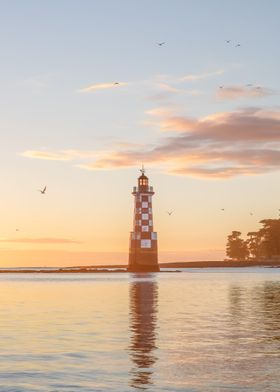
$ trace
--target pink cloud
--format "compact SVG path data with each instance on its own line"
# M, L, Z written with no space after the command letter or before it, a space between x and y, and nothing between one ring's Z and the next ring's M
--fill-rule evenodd
M181 175L209 178L228 178L239 175L257 175L280 169L280 117L278 118L275 111L266 111L255 108L251 108L233 112L216 114L199 119L195 119L187 117L165 117L161 119L160 127L176 133L167 137L161 137L153 147L124 150L106 155L92 163L86 163L82 167L91 170L104 168L108 169L135 166L142 162L157 166L170 173Z
M155 117L159 128L170 133L162 133L158 140L152 145L132 145L124 143L119 145L118 149L113 151L103 150L91 152L76 151L71 155L71 159L84 159L82 163L78 165L81 169L93 170L125 168L139 166L142 162L157 167L165 172L180 175L208 178L230 178L234 176L263 174L280 169L280 110L266 110L258 108L249 108L232 112L215 113L206 117L196 119L191 117L174 115L165 108L159 108L148 112ZM39 154L31 154L33 158L50 159ZM55 160L55 153L49 152L50 156ZM56 158L60 160L60 154Z
M225 179L240 175L253 175L262 174L268 171L264 168L258 167L238 167L240 166L227 167L219 166L214 168L200 167L190 167L174 169L172 172L179 175L199 177L203 178L218 179Z
M264 87L258 86L249 86L251 87L243 86L223 86L225 87L221 87L217 90L216 94L219 99L226 99L230 100L244 98L259 98L273 94L271 90Z

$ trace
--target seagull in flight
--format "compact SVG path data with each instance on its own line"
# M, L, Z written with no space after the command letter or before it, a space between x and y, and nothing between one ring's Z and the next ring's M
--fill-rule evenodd
M164 42L160 42L156 44L159 46L162 46L166 43Z
M40 194L45 194L46 192L46 187L47 189L46 185L42 190L40 189L38 190L42 193Z
M236 47L240 47L242 45L239 43L234 46Z
M169 216L174 212L172 211L166 211Z

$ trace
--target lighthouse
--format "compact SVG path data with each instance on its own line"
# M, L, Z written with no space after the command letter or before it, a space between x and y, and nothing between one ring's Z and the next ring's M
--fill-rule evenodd
M138 186L133 188L132 194L134 197L134 213L133 230L130 234L129 263L128 271L133 272L159 272L157 242L157 233L153 231L153 220L152 201L152 197L154 194L153 187L149 185L149 180L145 173L144 167L141 168L141 174L138 179Z

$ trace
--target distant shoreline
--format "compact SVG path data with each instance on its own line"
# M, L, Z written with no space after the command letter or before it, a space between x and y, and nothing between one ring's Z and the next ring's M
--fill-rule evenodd
M280 260L278 261L200 261L196 262L192 261L188 262L161 263L160 266L162 268L231 268L240 267L238 268L247 267L280 267Z
M280 261L208 261L199 261L197 262L192 261L188 262L180 262L160 263L160 268L164 269L159 272L167 272L165 269L174 268L196 268L200 269L209 268L233 268L256 267L265 267L280 268ZM96 266L77 266L71 267L53 268L47 269L44 267L34 267L28 268L23 267L4 269L0 269L0 273L47 273L51 274L56 273L127 273L127 265L98 265ZM181 272L175 270L171 272Z

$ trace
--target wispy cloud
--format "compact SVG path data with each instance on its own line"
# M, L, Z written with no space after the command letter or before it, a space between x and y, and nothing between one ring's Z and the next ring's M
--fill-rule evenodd
M115 89L120 87L129 86L141 86L145 88L151 89L155 88L160 91L156 93L149 98L160 99L165 99L174 94L187 93L193 95L201 94L201 91L196 90L192 90L186 91L185 89L179 88L182 83L188 82L192 82L204 79L210 78L224 74L224 69L219 69L214 71L197 74L190 74L182 76L164 75L158 75L149 80L141 80L130 82L114 82L96 83L82 88L77 91L81 93L86 93L95 92L100 90Z
M63 161L69 161L79 159L93 158L98 156L98 152L92 151L69 150L55 151L56 152L51 151L33 150L28 150L21 153L19 154L22 156L30 158L46 160Z
M172 93L179 93L183 91L169 84L165 83L158 83L158 86L161 90L166 91Z
M63 161L67 161L72 159L70 155L64 152L52 152L46 151L32 150L28 150L23 152L19 155L21 155L25 157L39 159L50 160Z
M122 82L111 82L109 83L100 83L91 85L78 90L78 92L85 93L94 92L99 90L110 89L114 89L128 85L128 83Z
M183 95L198 96L204 94L202 90L186 88L187 83L215 77L222 75L225 71L223 69L219 69L211 72L206 72L198 74L190 74L182 76L166 75L158 75L150 82L151 86L154 86L158 91L148 97L148 99L155 101L162 101L171 98L172 96Z
M221 99L226 99L231 100L243 98L259 98L267 96L272 94L273 93L270 89L263 87L259 86L255 87L251 86L249 87L243 86L223 86L218 89L216 93L218 98Z
M163 118L161 117L166 117L174 115L175 110L176 109L165 106L167 107L158 107L145 111L146 114L156 117Z
M77 164L76 167L87 170L100 170L100 169L104 170L108 169L110 170L120 168L124 168L134 166L140 163L136 159L134 162L129 155L124 154L112 151L106 153L103 157L93 162L85 163L81 164Z
M23 243L42 244L77 244L81 243L80 241L72 240L73 239L59 238L13 238L11 239L0 239L1 244L2 243Z
M154 78L155 82L166 84L164 83L171 84L176 83L176 84L184 82L192 82L201 80L205 79L214 78L218 76L222 75L226 72L225 71L224 69L217 69L215 70L207 71L199 73L191 74L192 73L178 76L167 74L158 75Z
M198 74L189 74L184 76L179 79L182 81L196 81L204 79L210 78L224 74L225 71L223 69L219 69L211 72L206 72Z

